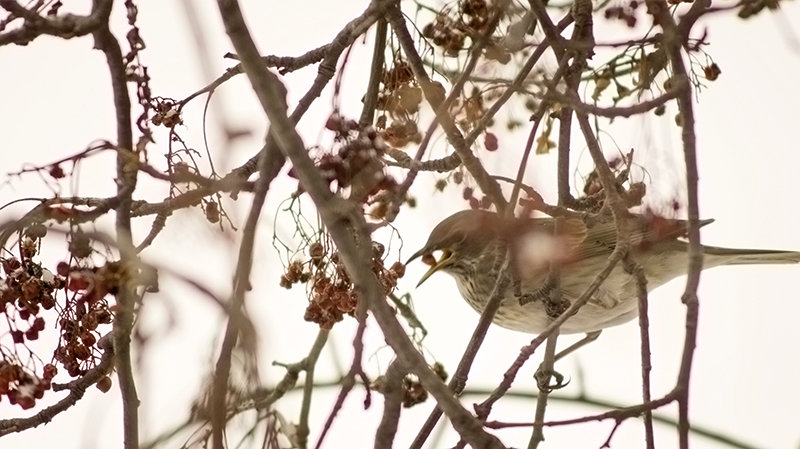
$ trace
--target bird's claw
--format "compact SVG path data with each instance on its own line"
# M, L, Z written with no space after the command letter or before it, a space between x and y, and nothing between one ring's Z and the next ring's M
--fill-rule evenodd
M515 293L521 306L533 302L541 300L546 300L549 304L551 294L555 286L553 282L548 278L540 288L530 293L522 293L520 284L517 280L515 284Z
M534 375L538 388L541 392L550 393L554 391L565 387L569 384L570 380L565 380L563 375L552 369L544 369L541 365L537 370ZM550 382L551 378L555 381L552 383Z

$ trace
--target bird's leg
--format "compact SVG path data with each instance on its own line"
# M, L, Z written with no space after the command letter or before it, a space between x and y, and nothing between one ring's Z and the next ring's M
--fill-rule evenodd
M561 351L555 355L554 361L557 361L573 352L582 347L594 341L598 338L602 331L598 330L596 331L588 332L582 339L578 341Z
M553 276L548 275L541 287L532 292L522 293L521 288L521 283L518 277L515 277L514 284L515 294L519 301L520 305L524 305L539 300L547 300L548 304L552 293L557 284ZM561 313L555 315L557 316Z
M553 390L560 389L568 385L569 381L564 382L564 376L554 370L547 370L540 364L534 375L538 388L542 391L552 392ZM553 363L559 360L598 338L601 332L599 329L598 331L588 332L585 337L559 352L554 357ZM549 383L550 376L555 379L555 383Z
M540 367L534 374L534 379L536 380L537 386L540 391L550 393L555 390L563 388L568 385L569 381L564 382L564 376L556 371L554 370L544 370ZM549 382L551 378L555 381L552 383Z

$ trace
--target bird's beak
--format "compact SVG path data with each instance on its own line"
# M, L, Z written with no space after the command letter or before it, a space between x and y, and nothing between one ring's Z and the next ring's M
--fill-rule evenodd
M443 250L441 258L433 264L430 268L421 278L416 287L418 287L436 272L452 263L453 257L453 252L449 250ZM429 252L427 248L423 248L412 255L406 263L406 265L415 259Z

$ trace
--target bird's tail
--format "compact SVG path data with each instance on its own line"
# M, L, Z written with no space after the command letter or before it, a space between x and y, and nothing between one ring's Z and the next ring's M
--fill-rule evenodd
M726 248L720 247L704 246L704 254L711 256L710 259L714 259L717 255L720 259L718 265L739 265L762 264L785 264L800 263L800 252L779 250L749 249Z

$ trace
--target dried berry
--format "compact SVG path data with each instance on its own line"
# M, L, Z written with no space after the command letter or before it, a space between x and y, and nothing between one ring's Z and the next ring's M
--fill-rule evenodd
M109 376L105 376L98 380L96 384L96 386L100 391L104 393L108 392L111 388L112 384L112 380Z
M49 380L54 378L58 371L56 366L55 366L51 364L46 364L43 368L43 375L44 379Z
M34 341L38 339L39 333L40 332L31 327L25 333L25 338L30 341Z
M484 145L487 151L496 151L498 148L498 140L496 135L492 133L487 132L484 137Z
M40 317L37 317L34 321L32 325L32 328L37 330L38 331L43 331L45 328L45 322L44 318Z
M395 273L398 278L402 278L404 276L406 267L405 266L402 262L397 261L390 267L390 271L394 273Z
M433 371L443 382L446 381L449 376L443 365L439 362L435 362L431 367Z
M220 218L220 212L219 205L215 202L211 201L206 204L205 209L205 215L207 220L211 223L215 223L219 222Z
M84 345L88 346L89 347L94 346L95 342L96 344L96 339L95 335L90 332L83 332L85 333L81 334L80 338Z
M90 359L91 353L90 349L86 346L82 344L78 344L73 347L73 353L77 359L82 360Z
M718 78L721 73L721 69L719 67L716 63L713 63L703 68L705 77L710 81L714 81Z
M373 258L376 259L380 259L383 255L385 251L385 246L378 242L372 242L372 250Z
M323 245L319 242L313 242L309 247L309 256L311 260L316 262L320 260L324 257L325 253Z
M12 337L12 341L16 344L20 344L24 343L24 335L22 331L18 330L14 330L10 332Z
M463 199L468 200L473 198L474 190L470 187L465 187L462 192L462 195Z
M52 166L51 167L49 171L50 176L54 178L55 179L60 179L65 177L65 174L63 170L60 165L56 164Z

